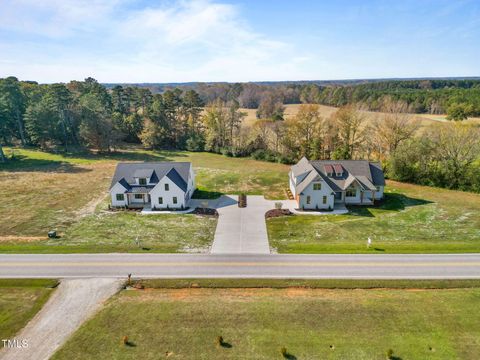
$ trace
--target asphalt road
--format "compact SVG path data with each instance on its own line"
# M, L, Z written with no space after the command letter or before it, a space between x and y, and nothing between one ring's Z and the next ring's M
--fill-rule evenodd
M34 278L109 277L125 278L130 272L134 277L151 278L322 278L398 278L408 279L429 278L480 278L480 254L418 255L261 255L238 254L234 255L221 254L91 254L19 255L15 254L0 254L0 278Z

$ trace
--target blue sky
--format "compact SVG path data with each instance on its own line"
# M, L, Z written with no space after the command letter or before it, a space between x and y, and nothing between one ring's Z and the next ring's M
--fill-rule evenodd
M1 0L0 5L0 77L13 75L23 80L35 80L41 82L63 82L92 76L102 82L155 82L305 80L402 77L480 76L480 0L446 0L358 1L336 0L326 1L182 0L178 1L96 0Z

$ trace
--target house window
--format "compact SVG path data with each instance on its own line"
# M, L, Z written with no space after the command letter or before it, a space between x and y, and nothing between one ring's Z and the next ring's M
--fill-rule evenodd
M169 191L169 184L166 183L164 187L165 189L165 191Z
M341 177L342 175L342 173L336 173L336 177Z
M163 197L159 197L158 199L158 203L161 204L163 204Z
M116 194L116 200L119 201L124 201L124 194Z
M347 189L346 193L346 197L356 197L356 189L348 188L350 189Z
M135 194L134 197L136 199L143 199L143 194Z
M308 206L311 202L311 197L309 196L307 196L306 202Z
M142 185L146 185L147 183L146 178L139 178L139 184Z
M177 197L173 197L173 204L177 204Z
M313 186L313 190L321 190L321 183L314 183Z
M327 204L327 196L323 196L323 204Z

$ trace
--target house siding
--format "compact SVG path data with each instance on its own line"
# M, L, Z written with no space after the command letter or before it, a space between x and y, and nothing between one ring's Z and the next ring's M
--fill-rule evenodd
M173 209L177 208L186 207L186 193L181 189L172 181L168 177L164 176L154 188L150 191L151 203L152 208L163 209L167 208ZM165 184L169 184L169 190L165 192ZM159 204L159 197L163 197L163 204ZM173 197L177 197L177 204L173 204Z
M334 198L331 188L322 180L317 180L312 182L304 189L299 197L299 208L306 209L325 209L334 208ZM322 183L321 190L313 190L313 183ZM326 204L323 204L323 196L327 196L327 200ZM310 196L310 204L307 204L307 196Z
M127 206L127 198L126 189L120 184L118 183L114 185L110 191L111 197L111 202L112 206L117 207L123 207ZM124 200L119 202L116 198L117 193L118 194L124 194Z

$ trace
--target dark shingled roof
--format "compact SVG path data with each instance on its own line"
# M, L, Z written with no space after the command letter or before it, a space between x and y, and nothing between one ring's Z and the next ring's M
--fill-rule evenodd
M187 162L146 162L144 163L118 163L111 183L110 190L118 181L129 190L133 189L135 182L135 177L152 177L152 181L157 182L166 175L178 186L184 191L186 190L190 174L191 163Z
M385 181L382 169L380 164L375 162L370 162L366 160L315 160L309 162L318 172L322 172L326 176L324 172L325 166L332 165L330 166L341 165L345 170L340 178L335 176L328 178L332 181L340 188L344 188L344 184L347 179L349 174L353 175L355 177L364 177L375 186L385 186Z
M308 173L302 181L296 185L297 191L302 192L306 186L318 176L324 180L330 187L334 191L341 191L345 190L356 180L361 187L367 190L375 190L375 186L385 186L385 181L383 171L380 164L376 162L370 162L366 160L316 160L312 161L302 158L298 164L292 166L292 171L295 177L304 173ZM342 175L337 177L337 173ZM329 172L332 176L328 176Z
M181 189L185 192L187 189L187 183L179 174L176 170L175 168L172 168L167 174L166 176L176 184Z

